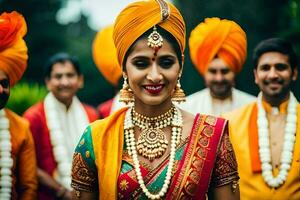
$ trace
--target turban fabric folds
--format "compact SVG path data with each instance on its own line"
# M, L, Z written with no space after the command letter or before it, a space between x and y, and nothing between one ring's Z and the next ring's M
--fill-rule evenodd
M99 31L96 36L93 42L93 48L92 46L93 54L93 58L95 63L97 67L101 73L109 82L115 86L117 86L120 78L121 78L122 74L122 70L118 63L117 57L116 50L113 40L113 26L107 26Z
M22 15L14 11L10 13L5 13L5 12L0 15L0 70L3 70L9 77L11 87L21 78L27 66L27 61L28 57L26 44L23 38L27 32L27 26L25 20Z
M193 63L199 72L202 76L206 71L209 64L216 56L222 59L228 66L233 72L238 73L242 68L246 58L247 52L247 45L246 34L239 25L232 21L224 19L214 18L206 18L204 22L200 23L191 33L189 40L189 46L191 59Z
M134 42L144 33L154 26L157 25L172 34L178 43L182 54L183 54L185 46L185 24L182 16L175 6L168 2L164 2L163 0L149 0L145 1L140 1L129 4L119 15L116 20L115 23L113 35L114 42L117 50L117 55L119 64L122 65L123 63L124 57L127 51ZM161 2L168 4L170 15L166 20L162 20Z

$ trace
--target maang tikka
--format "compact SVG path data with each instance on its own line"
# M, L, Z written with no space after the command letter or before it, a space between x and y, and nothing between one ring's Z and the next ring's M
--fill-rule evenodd
M152 33L148 36L148 41L147 45L151 48L153 48L155 52L155 56L157 52L162 46L163 44L163 37L157 32L157 28L154 24ZM160 23L168 19L170 15L170 9L167 3L163 0L156 0L160 7L161 15L161 19L159 23Z
M151 48L153 48L156 53L162 46L163 44L163 38L157 31L157 27L155 26L154 25L152 33L148 36L147 45Z
M134 102L134 99L132 90L131 90L127 81L127 77L125 75L124 78L124 82L121 90L120 91L120 96L119 100L120 102L124 102L126 105L130 103Z

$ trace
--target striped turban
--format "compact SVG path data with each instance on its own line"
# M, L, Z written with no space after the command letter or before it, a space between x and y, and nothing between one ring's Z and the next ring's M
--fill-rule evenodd
M117 86L120 78L121 78L122 74L122 70L118 63L117 57L116 50L113 40L113 26L107 26L99 31L96 36L93 42L93 48L92 46L93 54L93 58L95 63L97 67L101 73L109 82L115 86Z
M113 35L114 42L117 50L118 63L122 66L125 55L127 51L134 42L144 33L156 25L160 26L162 28L174 36L179 45L182 55L185 47L185 24L182 16L175 6L171 3L160 0L146 0L144 1L140 1L129 4L119 15L116 20L115 23ZM169 14L168 18L165 18L166 10Z
M200 23L191 33L189 40L190 55L193 63L202 76L206 71L210 62L216 57L221 58L230 68L233 72L238 73L242 68L246 58L247 52L247 45L246 34L239 25L232 21L225 19L221 20L215 17L216 18L206 18L204 22Z
M27 61L28 57L26 44L23 38L27 32L27 26L25 20L22 15L14 11L10 13L3 12L0 16L0 69L4 71L8 75L10 82L11 87L19 80L20 80L27 66Z

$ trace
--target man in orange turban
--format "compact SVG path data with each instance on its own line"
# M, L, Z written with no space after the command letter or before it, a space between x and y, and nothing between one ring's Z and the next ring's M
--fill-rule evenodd
M100 104L97 108L100 118L104 118L108 116L112 113L125 105L123 102L119 102L119 87L118 89L120 79L122 75L122 70L119 64L117 59L116 50L113 40L113 26L111 25L102 29L97 33L95 38L93 42L92 51L93 49L93 59L97 67L106 80L107 80L115 87L117 95L111 99Z
M241 71L246 58L247 50L247 45L246 34L238 24L233 21L215 18L206 18L204 22L200 23L191 33L189 40L189 44L191 60L198 71L204 77L206 88L187 97L187 102L181 107L193 113L197 113L198 112L206 114L219 115L224 112L228 111L241 106L246 103L253 101L254 97L234 88L234 80L237 73Z
M0 166L1 170L0 177L0 200L9 199L35 199L36 197L37 184L36 167L36 161L34 145L28 122L13 112L5 108L4 109L10 94L10 89L22 76L27 66L27 61L28 57L27 52L27 47L23 38L27 31L26 23L22 15L16 12L9 13L2 13L0 16L0 145Z

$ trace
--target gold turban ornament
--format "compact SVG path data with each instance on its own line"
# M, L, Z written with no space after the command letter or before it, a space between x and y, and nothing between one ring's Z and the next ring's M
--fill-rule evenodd
M27 32L27 26L24 17L14 10L13 12L9 13L4 12L0 16L0 69L3 70L9 77L11 87L21 78L27 66L27 61L28 57L26 44L23 38Z
M185 24L183 18L180 13L175 6L168 2L161 0L148 0L146 1L140 1L129 4L125 9L121 11L116 20L113 33L113 37L114 41L117 51L117 56L119 64L122 65L126 53L132 44L144 33L150 29L157 25L172 34L178 43L182 54L183 54L185 46Z
M99 31L96 36L93 42L93 48L92 46L93 54L93 58L96 65L101 73L109 82L115 86L117 86L120 78L121 78L122 74L122 70L118 63L117 57L116 50L113 40L113 27L112 25L104 28Z
M209 64L216 56L224 60L225 63L237 74L242 68L244 64L246 58L247 52L247 41L245 33L239 25L232 21L224 19L222 20L218 18L214 17L215 18L206 18L204 22L200 23L191 33L189 40L190 55L193 63L202 76L206 71Z

